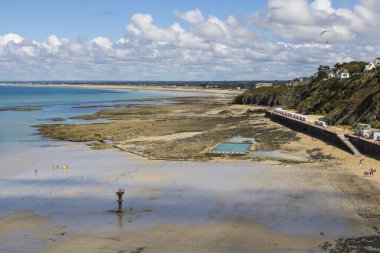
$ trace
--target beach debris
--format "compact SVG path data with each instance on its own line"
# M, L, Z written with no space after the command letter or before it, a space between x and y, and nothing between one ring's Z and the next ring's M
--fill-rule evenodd
M118 195L118 201L117 199L118 204L118 208L117 213L123 213L122 202L123 202L122 197L125 192L125 190L120 188L119 189L116 193L117 197Z
M232 114L232 111L227 109L223 110L222 110L217 113L219 114Z
M368 235L370 236L354 237L349 238L343 237L341 237L335 240L335 242L333 243L327 241L323 243L320 247L323 251L334 252L359 252L364 253L379 252L380 246L380 236L376 235Z
M140 253L145 252L143 251L147 248L145 247L139 247L134 250L130 252L132 253Z
M363 175L364 176L373 176L376 171L376 169L370 168L370 170L364 172Z

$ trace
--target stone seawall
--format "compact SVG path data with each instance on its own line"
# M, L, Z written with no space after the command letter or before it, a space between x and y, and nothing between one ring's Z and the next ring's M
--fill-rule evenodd
M328 143L341 149L352 154L353 153L336 133L327 129L320 127L304 122L275 113L267 111L265 116L272 119L271 120L287 127L291 129L308 135Z
M366 140L364 140L356 136L346 134L345 137L349 139L352 144L363 154L371 157L376 159L380 159L380 145L378 144L376 144Z

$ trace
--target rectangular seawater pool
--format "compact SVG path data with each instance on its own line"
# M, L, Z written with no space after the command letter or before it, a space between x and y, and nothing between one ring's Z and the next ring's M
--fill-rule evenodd
M209 153L222 154L246 154L251 146L253 144L243 143L235 143L223 142L211 150L210 149Z

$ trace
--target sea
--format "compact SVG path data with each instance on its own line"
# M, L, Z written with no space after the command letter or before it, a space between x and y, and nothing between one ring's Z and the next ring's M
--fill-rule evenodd
M52 140L39 136L35 126L41 124L66 124L97 123L105 120L95 120L91 121L76 119L69 119L70 117L85 114L92 114L104 108L100 107L88 108L77 108L83 106L110 106L118 104L126 104L169 103L164 98L183 96L201 95L199 93L171 91L145 90L115 89L99 89L91 88L48 86L0 85L0 108L24 108L35 107L40 109L29 111L17 111L13 110L5 111L0 111L0 157L12 153L18 152L24 149L35 147L36 148L48 145ZM163 98L163 101L142 101L150 98ZM66 121L58 122L52 121L53 118L62 118Z

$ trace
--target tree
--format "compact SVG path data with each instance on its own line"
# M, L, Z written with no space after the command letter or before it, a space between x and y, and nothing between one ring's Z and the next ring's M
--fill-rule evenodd
M327 78L327 74L330 69L330 67L326 65L327 66L320 65L317 70L317 71L314 76L314 80L320 80L324 78Z

